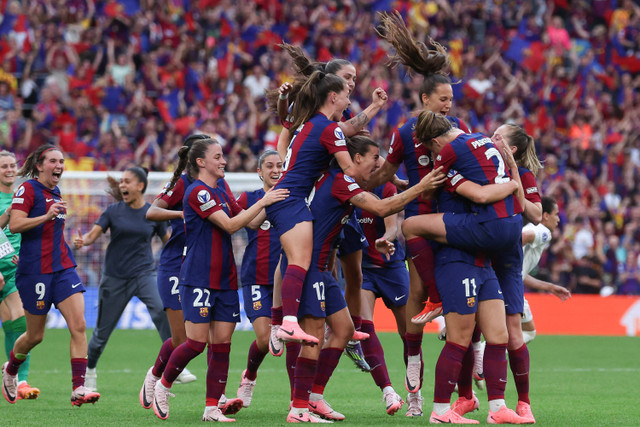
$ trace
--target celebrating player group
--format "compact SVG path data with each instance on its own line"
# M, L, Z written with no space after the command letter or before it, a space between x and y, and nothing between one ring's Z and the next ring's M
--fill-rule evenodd
M529 354L526 343L535 336L531 312L524 298L524 282L565 299L571 295L561 287L529 277L559 220L556 202L539 194L534 176L540 166L533 139L512 123L499 126L492 136L474 132L452 112L453 93L447 51L433 39L428 46L413 37L399 13L381 13L378 33L393 49L388 65L401 65L423 79L416 94L422 107L393 132L386 159L380 156L380 143L369 136L367 125L389 100L383 88L373 90L371 104L361 112L350 111L350 97L356 82L356 65L338 57L326 63L310 60L301 48L284 43L279 45L291 58L297 76L266 94L268 105L284 125L275 150L267 150L259 157L257 172L264 186L236 197L225 180L225 158L219 141L200 133L186 137L172 179L151 205L143 201L147 172L140 167L128 168L110 190L117 202L107 208L91 231L73 238L76 250L91 243L110 227L111 235L100 292L98 326L88 344L85 333L83 286L64 233L67 206L58 187L64 168L64 155L58 147L46 144L31 154L18 174L31 178L13 192L15 159L11 153L0 152L0 194L14 194L10 204L1 208L0 223L10 242L0 267L4 280L0 318L12 328L6 336L8 362L2 366L2 394L8 402L37 398L40 391L27 383L29 351L43 340L47 314L53 302L66 319L71 335L72 405L98 402L96 363L127 302L135 295L146 303L163 341L155 362L141 381L140 404L161 419L169 418L172 384L195 380L186 365L207 349L206 399L202 421L236 421L229 416L251 405L261 363L268 354L278 357L286 353L286 370L291 384L287 422L332 422L346 419L322 395L343 353L370 374L381 391L384 411L391 416L406 408L406 417L423 417L422 381L425 362L435 369L435 385L429 423L478 424L464 415L481 407L472 385L487 389L487 423L535 424L529 396ZM244 228L249 236L240 271L244 309L255 331L235 399L225 396L232 338L240 314L239 283L231 235ZM374 323L373 309L378 298L393 312L404 349L406 395L401 396L392 385ZM437 361L422 360L423 325L443 315L447 338ZM504 404L509 364L519 398L514 410ZM154 234L165 242L156 276L149 243ZM339 264L346 282L344 292L339 285L336 272ZM396 175L403 164L407 181ZM171 235L164 223L171 221Z

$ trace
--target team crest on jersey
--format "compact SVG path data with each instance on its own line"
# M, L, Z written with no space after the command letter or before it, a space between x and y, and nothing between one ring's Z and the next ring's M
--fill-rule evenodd
M257 311L261 309L262 308L262 304L261 301L256 301L254 302L253 303L253 307L254 311Z
M423 166L425 166L429 165L430 161L430 159L428 155L421 155L418 159L418 163Z
M201 307L200 310L200 314L203 318L207 317L209 312L209 308L207 307Z
M15 195L17 197L19 197L23 195L25 191L25 187L24 186L20 186L16 192Z
M205 203L211 200L211 195L208 190L202 189L204 190L200 190L197 195L197 199L202 203Z
M271 228L271 224L269 220L265 220L260 226L260 229L265 231L270 229Z
M320 307L322 311L325 311L325 301L321 301L320 303Z
M468 298L467 299L467 303L468 307L474 307L475 305L475 297L470 297Z
M40 300L38 301L37 301L36 305L37 309L39 309L40 310L45 308L45 302L41 300Z

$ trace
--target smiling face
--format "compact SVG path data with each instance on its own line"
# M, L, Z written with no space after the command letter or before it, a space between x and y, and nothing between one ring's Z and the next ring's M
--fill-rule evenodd
M0 184L6 187L11 188L15 181L15 176L17 172L17 163L15 158L8 155L0 156Z
M274 154L266 157L258 171L259 176L261 177L264 183L267 188L272 188L276 183L279 179L281 175L283 162L278 154Z
M203 158L198 158L197 160L199 168L200 168L199 175L202 178L207 175L216 181L221 178L224 178L225 174L224 170L227 163L223 156L222 149L220 145L216 143L209 145Z
M132 203L142 197L142 192L144 187L144 183L140 181L134 173L130 171L125 171L122 175L119 186L120 191L122 195L123 201L128 204Z
M437 86L433 92L429 96L425 93L422 94L423 109L444 115L448 115L452 105L453 97L452 85L443 83Z
M49 188L53 188L58 185L65 168L63 153L56 149L48 150L42 155L43 159L41 163L37 163L38 177L39 182Z
M345 65L336 72L336 75L344 79L347 83L349 90L349 95L352 93L355 87L356 79L356 71L355 66L351 65Z

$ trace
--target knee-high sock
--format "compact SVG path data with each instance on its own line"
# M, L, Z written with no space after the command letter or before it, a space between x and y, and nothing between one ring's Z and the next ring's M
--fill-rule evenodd
M27 328L25 315L20 317L12 322L12 330L13 330L11 338L12 342L12 346L23 333L25 333ZM29 372L30 364L30 352L24 361L20 366L18 373L18 381L27 381Z
M472 336L472 343L476 343L480 342L481 338L481 332L480 328L476 325Z
M219 344L210 344L211 353L208 364L206 387L206 406L217 406L219 400L225 389L227 381L228 375L230 352L231 343L221 343Z
M460 397L464 397L468 399L472 399L473 395L472 384L472 380L474 360L474 356L473 347L469 345L463 359L460 374L458 380L458 391Z
M518 400L526 403L530 403L529 398L529 372L530 362L528 348L526 344L524 344L518 350L509 350L509 364L514 377L515 384L518 395Z
M298 357L295 368L294 395L292 406L295 408L307 408L308 406L310 390L312 386L316 372L317 360L307 359L309 358Z
M483 369L485 377L488 399L489 401L499 399L504 399L505 390L507 378L506 344L491 344L487 343L485 349L483 363Z
M27 355L18 353L18 355L11 350L6 371L9 375L17 375L20 366L26 359Z
M462 360L467 352L467 348L461 346L447 341L441 352L436 365L435 374L434 403L445 403L449 404L451 399L451 395L459 378L462 365Z
M408 345L407 341L406 336L401 336L401 339L403 343L403 359L405 364L405 368L407 366L408 358Z
M258 348L257 341L254 340L251 345L249 350L247 364L246 374L246 378L252 381L256 379L258 369L265 357L269 350L263 352Z
M301 344L294 342L286 342L286 368L290 383L290 400L293 400L294 396L294 392L295 370L297 360L300 353Z
M361 331L369 334L370 335L369 339L361 341L361 344L365 358L371 369L371 374L377 386L381 389L391 384L384 356L384 352L372 322L367 320L363 320Z
M302 289L307 270L295 265L288 265L285 273L283 277L282 288L282 299L283 303L282 307L284 316L293 316L297 318L299 303L302 293Z
M427 240L421 237L416 237L407 241L407 249L412 258L416 270L423 281L429 298L432 303L440 303L440 296L437 289L435 281L435 266L433 249Z
M88 362L86 358L71 358L72 380L72 384L74 390L79 387L84 385L85 380L85 376Z
M361 316L357 316L351 315L351 318L354 325L355 330L361 330L362 325L362 321L363 321Z
M163 374L170 357L175 348L174 348L171 337L163 343L160 350L152 370L152 374L157 377L161 377Z
M282 325L283 310L281 305L280 307L272 307L271 310L271 324L274 325Z
M344 349L329 347L321 350L318 361L316 372L311 391L312 393L323 394L326 386L340 360L340 356L342 355Z
M422 356L422 350L421 348L423 335L422 333L414 334L408 332L405 333L405 337L407 348L407 357L420 355L421 368L420 369L420 384L422 384L423 380L424 364Z
M10 358L10 354L13 348L15 341L11 338L13 338L13 320L7 320L2 322L2 326L5 336L4 344L5 346L5 351L8 361Z
M170 388L174 381L191 360L203 352L206 346L206 343L193 340L188 338L186 342L174 349L168 361L161 380L163 385L168 388Z

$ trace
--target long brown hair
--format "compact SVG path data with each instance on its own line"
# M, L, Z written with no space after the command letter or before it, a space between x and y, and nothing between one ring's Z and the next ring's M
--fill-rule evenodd
M529 170L535 175L543 167L537 156L535 148L535 141L522 127L512 124L506 124L508 130L505 134L506 137L510 146L515 146L517 149L514 155L514 159L518 165L524 167Z
M311 76L314 71L322 71L326 73L336 74L341 69L346 66L353 66L353 63L347 60L338 58L334 58L327 62L319 62L310 60L305 54L303 49L299 46L292 45L288 43L284 42L278 45L278 46L288 53L292 60L294 69L297 75L288 94L288 100L294 101L300 89L305 82L307 77ZM267 90L265 94L267 101L267 107L272 111L277 111L277 106L279 94L278 89Z
M307 79L300 89L293 106L292 115L294 120L290 128L293 132L290 132L290 141L293 137L296 129L302 124L306 122L323 106L331 92L338 93L345 89L346 81L340 77L334 74L330 74L320 71L315 71Z
M453 128L451 123L444 115L433 113L432 111L422 110L418 116L415 128L415 135L417 140L423 143L428 143L433 139L443 135Z
M376 30L379 36L392 45L395 50L395 54L388 54L388 63L393 67L402 64L410 70L425 77L420 88L420 95L425 94L429 97L440 84L452 84L447 72L451 63L445 48L430 37L428 42L435 49L430 49L422 42L416 40L406 26L400 13L396 10L394 14L386 13L379 13L380 25Z
M178 152L178 163L170 181L163 191L163 194L167 194L174 188L182 173L186 168L188 176L193 180L194 176L191 167L188 162L188 154L194 142L200 140L210 139L209 135L201 134L194 134L187 137Z
M38 177L39 173L36 165L42 165L46 157L46 153L50 151L61 151L54 145L50 144L46 144L39 147L33 152L28 156L23 165L18 172L18 175L23 177L34 178Z

